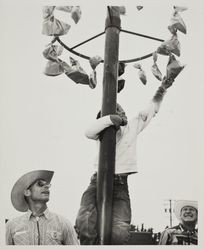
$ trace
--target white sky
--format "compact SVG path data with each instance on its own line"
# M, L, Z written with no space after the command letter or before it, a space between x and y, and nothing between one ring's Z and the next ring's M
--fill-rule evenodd
M95 143L84 136L84 131L90 121L94 119L101 106L102 96L102 84L103 64L97 67L98 86L93 90L83 85L77 85L64 75L56 77L49 77L42 74L47 60L42 55L45 45L50 42L51 38L41 34L42 26L42 6L47 4L54 5L53 1L47 1L41 2L20 0L15 2L0 0L1 58L0 80L1 84L0 99L0 135L1 201L3 205L1 213L2 220L20 215L12 206L10 200L10 192L13 184L23 174L30 171L40 169L49 169L55 171L51 189L51 198L48 204L49 209L65 216L74 224L82 193L88 186L90 177L93 172L93 162L96 152ZM199 220L203 219L203 185L202 181L203 173L203 159L202 155L203 141L203 80L203 26L204 6L202 1L163 1L148 1L130 2L126 5L127 15L121 17L121 25L124 29L164 39L169 39L171 35L167 28L173 10L172 6L177 5L189 7L181 15L187 26L187 35L178 32L178 37L181 44L181 56L177 59L183 64L187 65L165 97L158 115L140 135L138 139L138 161L139 173L129 177L129 185L132 209L132 223L140 226L144 222L145 228L153 227L156 232L164 229L169 222L169 218L164 212L164 203L169 199L191 199L199 201ZM125 89L118 95L118 101L124 108L130 119L146 106L153 96L160 83L151 73L152 57L140 62L146 72L148 81L146 86L142 85L132 64L128 64L124 77L126 81ZM56 11L56 17L72 25L69 33L61 38L68 45L73 46L103 31L105 20L107 3L116 5L115 1L101 3L88 0L86 4L81 3L82 17L76 26L66 13ZM128 59L138 57L152 52L159 46L159 42L127 34L121 33L120 48L120 59ZM75 50L90 56L99 55L103 57L104 53L104 35ZM82 67L90 74L91 70L88 61L64 51L61 58L68 62L69 55L80 61ZM158 64L164 75L167 60L166 56L159 56ZM136 4L144 5L144 9L138 12L136 8ZM61 1L59 5L74 5L70 2ZM117 1L117 5L124 5L122 1Z

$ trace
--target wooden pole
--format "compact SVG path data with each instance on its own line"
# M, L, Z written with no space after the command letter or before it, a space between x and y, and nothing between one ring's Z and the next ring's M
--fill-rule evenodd
M112 208L113 190L113 186L115 166L115 153L116 135L116 131L113 126L104 130L101 137L100 147L99 162L98 172L97 179L97 199L98 219L98 223L99 245L106 245L111 244L112 218ZM102 116L116 113L117 88L118 70L119 44L120 22L120 16L118 7L110 6L112 7L108 7L106 22L106 31L105 46L104 65L103 88L102 109Z

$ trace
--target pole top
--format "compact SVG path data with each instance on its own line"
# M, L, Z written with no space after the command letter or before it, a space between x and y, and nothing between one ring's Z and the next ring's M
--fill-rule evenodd
M107 9L108 11L106 20L105 25L105 29L109 28L110 27L115 27L119 29L121 28L120 25L121 25L120 14L120 10L118 6L108 6Z

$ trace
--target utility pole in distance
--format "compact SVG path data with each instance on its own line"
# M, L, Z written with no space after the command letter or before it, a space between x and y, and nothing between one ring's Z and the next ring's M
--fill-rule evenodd
M169 210L170 216L170 227L172 227L172 200L170 198L169 202L170 206Z
M172 208L173 202L170 198L169 200L166 200L165 205L167 208L165 208L165 213L169 213L169 225L171 228L173 224L172 221L173 223L173 218L172 214L173 210Z

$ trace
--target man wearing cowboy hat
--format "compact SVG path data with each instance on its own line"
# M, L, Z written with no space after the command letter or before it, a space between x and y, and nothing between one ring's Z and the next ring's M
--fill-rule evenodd
M175 202L174 211L175 215L180 222L177 226L170 228L167 229L162 232L159 243L161 245L197 245L197 242L198 232L196 228L197 221L198 217L198 206L196 201L179 200Z
M15 209L21 212L26 212L25 214L7 222L6 225L6 244L9 245L79 245L77 238L74 228L68 220L56 214L49 211L47 207L47 203L49 200L50 193L49 189L51 184L50 183L54 173L53 171L43 170L37 170L25 174L20 178L17 181L14 185L11 192L11 201Z

